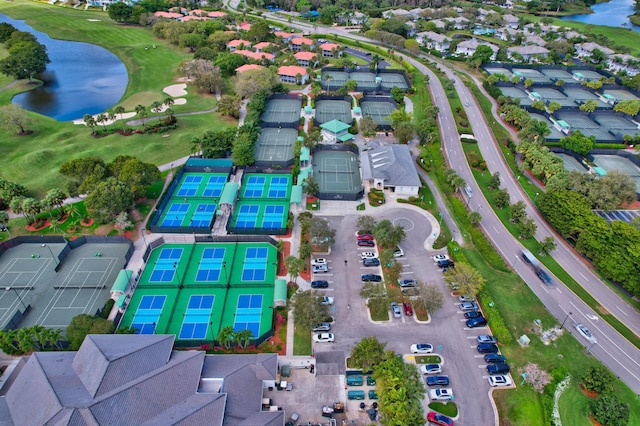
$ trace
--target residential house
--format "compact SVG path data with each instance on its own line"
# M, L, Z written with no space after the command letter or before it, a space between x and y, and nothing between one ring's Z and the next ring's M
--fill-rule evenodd
M353 12L349 11L349 12L344 13L337 16L336 19L337 22L343 25L348 25L357 26L365 24L368 18L367 16L362 13L357 11Z
M549 55L549 50L544 47L535 45L529 45L525 46L516 46L507 48L507 54L510 60L516 59L513 54L519 54L524 62L531 62L536 60L540 58L545 58Z
M547 42L541 37L537 35L528 34L525 38L525 42L529 45L546 46Z
M227 15L225 12L217 11L211 11L213 12L208 12L207 15L209 17L215 19L221 18Z
M315 52L301 52L303 51L295 53L294 57L295 57L299 66L306 67L310 67L314 68L318 63L317 57Z
M301 84L305 84L309 80L309 76L305 67L297 66L282 66L278 68L278 75L281 81L286 83Z
M447 28L447 24L444 20L440 19L436 19L429 21L434 24L437 29L441 29L443 30Z
M452 39L442 34L436 33L431 31L427 31L416 34L416 39L420 44L430 49L432 49L442 53L446 52L449 50Z
M593 42L588 42L584 43L579 43L574 45L576 52L576 56L580 58L590 57L593 53L593 51L597 49L604 53L607 57L615 54L615 51L606 47Z
M277 37L281 37L285 43L289 43L291 40L292 39L300 36L297 34L295 34L282 31L277 31L273 34Z
M173 350L175 335L113 334L93 335L89 334L77 352L67 351L35 352L22 359L6 381L0 401L0 417L6 425L47 425L51 424L90 425L122 424L137 425L205 424L216 426L229 425L284 426L286 414L282 411L261 411L265 390L276 385L278 374L278 354L206 355L204 351L188 350Z
M252 46L251 42L244 40L236 39L228 42L226 46L229 51L233 53L236 49L243 48L249 48Z
M247 22L243 22L237 26L237 30L240 31L249 31L251 28L251 24Z
M513 29L518 29L520 24L519 18L511 14L506 14L502 16L502 20L504 24L505 27Z
M479 42L477 39L473 38L459 43L456 48L455 55L471 56L474 54L478 46L483 45L489 46L493 50L493 54L490 59L495 60L496 55L499 49L498 46L485 42Z
M512 28L506 27L502 27L504 28L497 28L495 33L494 36L499 39L505 41L509 41L511 42L515 40L518 35L518 34L522 34L524 33L520 30L516 30Z
M263 52L255 52L247 50L242 49L237 49L232 52L238 54L239 54L255 61L261 61L266 60L272 62L274 61L275 57L274 55L269 53Z
M173 12L155 11L157 12L154 12L154 17L162 18L172 20L180 20L185 16L181 13Z
M302 49L302 45L306 45L309 49L312 49L314 45L314 40L308 38L302 37L295 37L290 40L289 44L292 50L296 51L300 51Z
M457 30L461 30L468 29L471 23L472 22L468 19L461 16L457 17L444 19L447 21L453 24L453 29Z
M256 52L262 52L264 48L275 46L273 43L267 42L260 42L255 45L254 48Z
M325 57L334 57L337 53L337 57L342 55L342 51L340 49L340 45L333 43L325 43L321 45L320 45L322 52L322 56Z
M391 10L384 11L382 15L385 19L389 19L394 17L401 18L411 19L412 17L412 13L404 9L391 9Z
M249 70L260 69L264 68L263 66L255 64L246 64L239 67L235 69L236 74L239 74Z
M632 55L626 54L616 54L608 57L607 65L609 70L616 73L624 71L628 75L632 77L640 73L640 60Z
M409 38L414 37L417 32L416 24L412 21L408 21L405 25L407 26L407 38Z
M560 28L559 26L539 24L540 23L532 23L524 26L524 31L531 34L545 35L551 32L558 32Z
M205 20L209 20L209 18L205 16L189 15L188 16L184 16L181 20L182 22L186 22L194 20L201 20L199 21Z
M420 188L421 184L415 164L410 153L408 145L392 144L384 145L361 152L360 159L363 180L369 182L372 188L381 189L388 189L401 196L417 196Z
M420 19L422 14L424 11L424 9L420 8L416 8L409 10L410 15L411 13L411 19L415 21L416 20Z

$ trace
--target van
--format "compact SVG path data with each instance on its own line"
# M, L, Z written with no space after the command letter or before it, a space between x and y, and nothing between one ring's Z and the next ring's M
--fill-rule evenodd
M470 186L469 185L465 185L464 190L468 196L469 197L471 198L473 196L473 192Z
M522 253L522 258L525 263L531 264L534 268L539 266L539 262L537 258L528 250L523 248L521 251Z

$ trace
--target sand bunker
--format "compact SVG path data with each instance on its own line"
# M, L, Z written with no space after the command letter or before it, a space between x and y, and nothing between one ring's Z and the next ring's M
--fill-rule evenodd
M179 84L177 84L168 86L163 89L163 92L173 97L185 96L189 93L186 90L187 85L183 83Z
M103 123L96 123L99 125L108 125L112 124L118 120L123 119L128 119L135 116L137 114L134 112L128 112L123 114L122 113L122 117L120 114L116 114L116 118L113 120L108 120ZM86 125L83 118L81 119L77 119L73 121L74 124L78 124L79 125L83 124ZM94 120L96 120L99 114L94 114L96 115L93 115Z

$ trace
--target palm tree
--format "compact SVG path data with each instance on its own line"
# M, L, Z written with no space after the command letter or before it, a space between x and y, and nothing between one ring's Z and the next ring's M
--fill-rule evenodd
M243 329L245 330L238 331L235 335L238 341L238 342L242 348L246 348L248 345L250 341L254 336L251 330L249 329Z
M165 113L167 115L167 119L170 121L171 121L171 117L169 112L170 110L172 114L173 113L173 109L172 111L171 108L175 103L175 101L172 97L168 97L164 99L163 104L166 108Z
M95 135L95 131L96 121L93 116L89 114L85 114L83 118L84 122L87 126L91 128L92 132L92 135Z
M165 111L165 112L167 116L167 120L170 124L172 122L175 114L174 110L171 108L167 108Z
M120 115L120 119L122 120L122 125L124 131L125 128L125 124L126 124L124 120L123 115L125 112L125 108L121 105L119 105L115 107L114 110L115 113Z
M147 111L145 106L139 104L135 107L135 111L139 118L142 122L143 128L144 130L146 127L146 123Z
M153 101L150 107L151 111L157 114L159 114L159 113L162 109L163 104L162 103L158 101ZM159 121L160 123L160 116L158 116Z
M377 73L379 63L380 63L382 59L376 52L371 58L371 63L369 64L373 65L374 71Z
M233 327L229 326L226 326L221 329L217 337L218 342L229 350L231 342L233 341L235 337L235 333Z
M115 112L111 111L108 111L107 114L108 121L112 122L111 123L115 122L116 116Z
M103 124L104 129L106 132L106 125L105 123L108 119L106 115L104 113L100 113L96 118L96 121L99 123Z

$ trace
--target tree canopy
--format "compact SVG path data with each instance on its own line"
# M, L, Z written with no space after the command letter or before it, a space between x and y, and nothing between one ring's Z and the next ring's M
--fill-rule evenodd
M47 53L46 46L38 42L32 34L15 30L5 42L5 46L8 50L8 55L0 60L0 73L19 79L27 78L31 79L36 75L46 70L46 66L50 61Z

